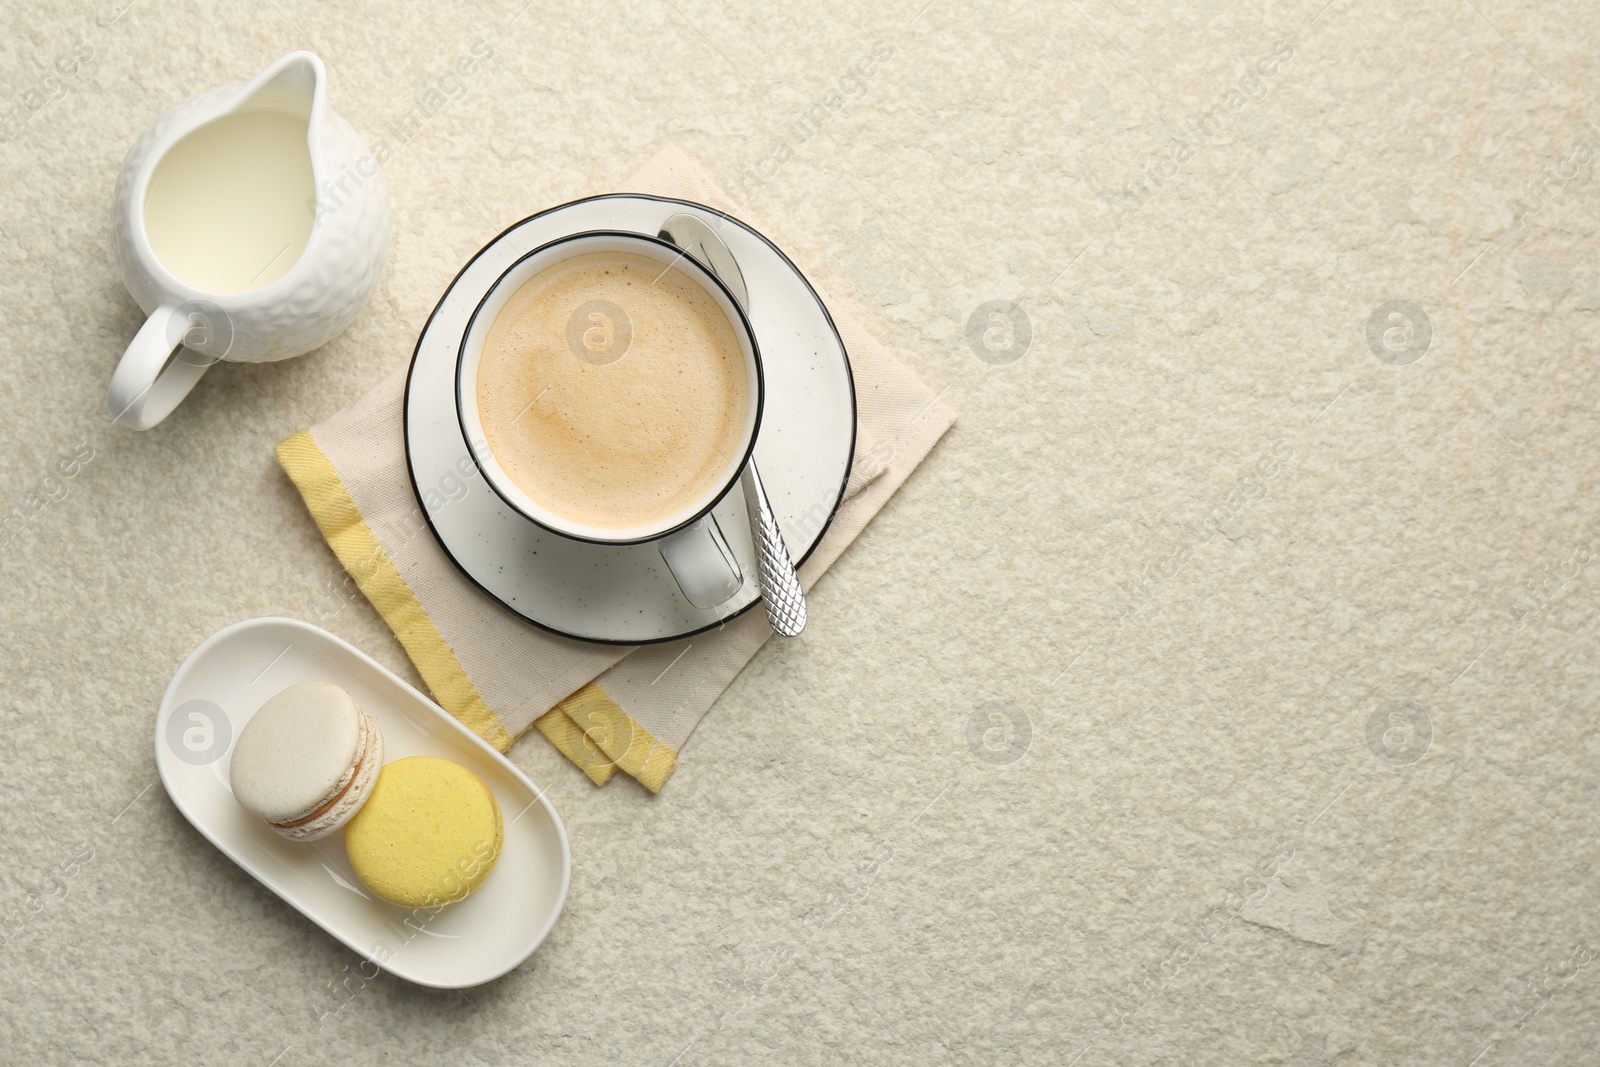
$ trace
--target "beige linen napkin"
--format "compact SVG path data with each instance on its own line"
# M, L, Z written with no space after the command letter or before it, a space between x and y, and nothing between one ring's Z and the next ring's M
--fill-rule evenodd
M422 517L404 460L402 412L406 367L400 367L346 410L279 443L277 454L341 562L394 631L440 705L502 751L533 725L599 785L620 768L655 792L674 771L680 750L709 707L772 633L759 607L715 631L670 643L631 649L566 639L535 628L467 581L435 541ZM828 303L850 358L857 394L859 431L852 475L832 526L799 573L808 589L855 538L954 421L954 412L850 317ZM676 146L668 146L623 184L623 189L693 201L732 211L726 195ZM812 627L829 622L813 613Z

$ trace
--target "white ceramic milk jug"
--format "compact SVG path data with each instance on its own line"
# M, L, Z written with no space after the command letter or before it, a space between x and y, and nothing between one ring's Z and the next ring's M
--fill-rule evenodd
M319 348L350 324L376 289L391 239L387 193L376 162L353 129L327 107L327 72L318 56L304 51L287 54L246 84L217 89L189 99L158 119L132 147L116 184L114 229L124 283L148 318L127 349L112 377L108 405L116 422L146 430L170 414L214 361L263 362L283 359Z

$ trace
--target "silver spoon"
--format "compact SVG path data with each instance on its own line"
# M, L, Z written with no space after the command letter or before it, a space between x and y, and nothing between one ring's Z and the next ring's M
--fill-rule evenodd
M757 557L758 580L769 622L776 633L788 637L799 635L807 621L805 598L793 562L765 490L752 454L740 477ZM676 213L663 222L658 236L672 243L720 279L736 301L748 313L749 293L738 264L725 243L705 221L694 214Z

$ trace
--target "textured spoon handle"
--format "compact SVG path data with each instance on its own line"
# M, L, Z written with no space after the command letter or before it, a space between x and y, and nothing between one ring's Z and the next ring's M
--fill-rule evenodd
M803 630L807 619L806 603L795 568L752 457L744 472L743 485L758 561L758 579L769 622L776 633L788 637L796 636Z

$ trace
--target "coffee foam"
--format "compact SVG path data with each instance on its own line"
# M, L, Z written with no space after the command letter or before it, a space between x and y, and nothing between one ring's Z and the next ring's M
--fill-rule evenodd
M475 387L486 442L502 470L523 492L549 510L576 523L612 530L649 525L679 513L716 488L739 457L752 396L747 367L735 328L716 301L694 279L649 257L626 252L595 252L574 256L535 274L510 297L486 333ZM626 351L612 362L597 361L594 353L575 343L574 314L599 302L612 305L606 320L579 315L577 323L628 340Z

